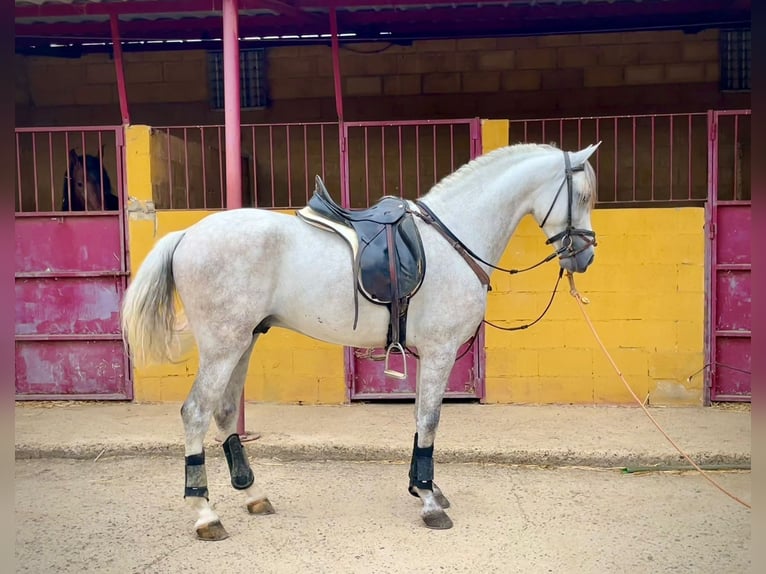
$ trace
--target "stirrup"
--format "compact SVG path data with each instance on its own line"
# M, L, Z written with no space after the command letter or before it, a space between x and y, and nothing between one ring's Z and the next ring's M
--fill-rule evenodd
M395 342L390 344L387 350L386 350L384 366L384 375L400 380L407 380L407 367L405 351L399 342ZM389 358L392 348L396 348L401 354L403 358L404 371L400 372L389 368Z

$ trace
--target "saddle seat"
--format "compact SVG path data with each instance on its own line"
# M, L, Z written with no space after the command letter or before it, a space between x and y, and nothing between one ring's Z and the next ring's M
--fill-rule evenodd
M351 248L354 283L355 329L358 321L358 308L357 291L372 303L388 306L391 316L387 338L387 358L393 346L404 355L407 307L410 299L419 289L425 275L425 256L419 231L406 201L397 197L385 196L371 207L363 209L346 209L334 203L321 178L317 175L314 193L306 206L296 212L297 216L308 223L341 236ZM399 378L406 378L406 361L404 374L386 369L386 374Z

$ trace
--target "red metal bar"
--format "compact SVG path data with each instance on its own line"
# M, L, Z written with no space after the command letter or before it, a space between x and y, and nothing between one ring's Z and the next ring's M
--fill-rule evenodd
M401 124L398 128L398 135L399 175L399 196L403 198L404 197L403 174L404 168L403 164L402 149L402 128Z
M189 178L189 174L188 147L187 128L183 128L184 154L184 167L185 187L186 205L186 209L190 209L190 195Z
M616 116L613 121L614 149L614 163L613 167L614 171L614 196L616 201L618 194L618 130L619 132L618 123L618 119Z
M85 132L81 131L82 155L83 184L84 186L83 192L84 200L84 209L86 212L90 211L88 204L87 176L87 154L86 147Z
M16 136L16 150L17 176L18 190L19 204L18 211L22 213L23 209L22 180L21 173L21 164L20 159L21 151L21 147L19 143L20 135L17 131Z
M303 145L304 153L304 175L305 197L305 201L307 205L309 201L309 176L308 157L309 153L308 146L308 139L307 126L305 123L303 127L304 147Z
M734 148L733 153L734 157L733 162L733 189L732 198L735 200L740 199L738 196L738 174L739 164L738 160L739 134L739 115L734 115L734 133L733 142Z
M274 161L273 129L273 126L269 126L269 134L270 156L270 167L269 174L270 172L271 194L271 200L270 207L274 208L276 204L275 193L275 180L274 176L275 172Z
M450 135L450 172L453 172L455 170L454 163L454 125L449 125Z
M596 118L596 141L600 141L600 120ZM599 171L600 159L600 155L598 152L596 155L596 172L598 175Z
M415 127L415 143L416 151L415 155L416 167L416 197L419 198L421 197L420 188L420 164L419 141L419 127L417 124Z
M688 171L687 182L688 188L687 199L692 199L693 195L692 180L692 139L692 116L687 116L688 124Z
M290 128L289 124L285 124L286 136L287 173L286 175L288 191L288 205L293 205L292 182L291 157L290 134Z
M173 201L173 182L172 159L171 134L171 130L169 127L166 131L166 142L167 158L168 174L169 196L169 208L172 209L174 208Z
M324 181L325 178L325 154L324 131L324 127L325 127L322 123L320 126L320 150L322 161L322 174L321 176Z
M433 153L433 184L435 185L438 179L438 175L437 172L438 168L437 163L437 130L436 125L433 125L432 130L432 135L433 139L432 143Z
M251 136L253 152L252 159L253 187L253 203L254 207L259 207L258 198L257 175L257 158L256 147L255 126L250 126L251 132Z
M634 202L636 198L636 119L635 116L632 120L632 193Z
M670 181L668 184L668 192L669 196L668 199L673 200L673 116L670 116L670 123L669 125L670 135Z
M119 28L119 21L117 13L110 13L110 22L112 38L112 43L116 76L120 109L122 121L123 125L130 125L130 118L127 98L126 85L124 74L124 69L122 55L122 51Z
M224 175L223 145L221 131L221 126L217 126L218 144L218 149L219 161L218 165L219 171L219 183L220 207L225 209L226 203Z
M338 122L339 144L339 157L341 165L340 176L341 199L343 207L350 207L350 192L348 178L348 163L346 141L347 131L344 126L344 116L340 65L337 15L335 5L329 7L329 13L331 37L331 50L333 69L334 89L334 93Z
M226 191L227 209L242 208L241 183L240 90L240 64L238 30L238 0L223 0L223 43L224 77L225 129L226 153Z
M38 181L37 172L37 163L36 142L35 133L32 133L33 167L33 177L34 193L35 211L39 211L39 201L38 197L39 193Z
M207 198L206 175L206 170L205 137L205 130L204 126L199 126L200 133L201 151L202 173L203 199L203 209L207 209Z
M50 183L51 207L51 211L56 211L55 196L55 187L54 164L53 155L54 157L53 148L53 143L52 138L53 132L48 132L49 152Z
M578 117L577 121L578 137L578 149L582 149L582 119Z
M655 156L656 152L655 137L655 118L653 115L651 118L651 195L650 199L654 201L655 170Z
M564 124L564 120L560 118L559 123L559 146L561 149L565 149L564 142L564 130L563 126Z
M341 79L340 71L339 48L337 20L336 6L332 5L329 11L330 19L331 41L331 47L333 68L334 84L334 91L336 108L336 112L339 122L343 122L344 118Z
M364 137L364 153L365 175L365 196L366 200L365 207L370 206L369 171L369 161L368 138L368 127L365 126L363 129Z
M98 152L99 162L100 170L99 168L100 188L101 210L104 211L105 209L105 197L104 180L103 176L104 172L103 163L103 152L102 131L97 132L98 138Z
M67 130L65 133L65 146L66 160L67 170L66 175L68 203L71 212L72 201L71 192L71 179L72 175L70 171L69 150L69 133Z
M381 125L381 146L382 168L382 184L383 182L382 191L382 195L386 196L386 174L385 151L385 127Z

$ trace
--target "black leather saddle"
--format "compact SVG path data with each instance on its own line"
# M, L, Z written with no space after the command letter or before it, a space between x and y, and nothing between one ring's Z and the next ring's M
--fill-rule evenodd
M355 310L354 329L357 325L358 311L357 289L368 301L388 306L391 316L387 337L386 374L398 378L406 378L406 361L403 373L388 370L388 358L392 347L404 355L403 347L406 339L406 317L409 300L420 289L425 273L425 256L419 231L406 201L392 196L386 196L368 209L349 209L341 207L334 202L321 179L317 175L315 190L307 205L295 213L303 220L318 227L336 232L347 241L352 250L353 270L355 281Z

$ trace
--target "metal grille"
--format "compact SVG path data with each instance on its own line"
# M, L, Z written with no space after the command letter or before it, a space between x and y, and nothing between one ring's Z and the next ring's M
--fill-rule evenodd
M722 30L720 37L720 65L721 73L720 78L722 90L750 90L751 58L751 32L748 28L738 30Z
M348 190L342 199L349 207L367 207L385 195L394 195L409 199L415 199L428 192L433 185L480 153L478 120L460 120L407 121L391 122L345 122L345 144L347 151L345 182Z
M246 125L241 126L242 206L280 209L304 206L313 191L315 175L320 175L330 190L340 190L339 166L340 160L338 125L334 123L313 123L299 124L286 123L280 124ZM226 209L225 171L226 161L224 126L176 126L153 129L152 154L153 194L157 209Z
M707 198L707 145L708 137L707 116L704 112L683 114L668 114L521 120L510 121L509 143L530 142L549 143L568 150L580 149L592 143L602 142L596 154L590 160L598 176L598 205L604 207L626 207L682 205L702 205Z
M268 104L268 98L265 49L248 49L240 51L240 104L243 109L265 108ZM224 110L224 80L223 51L208 51L208 62L210 87L211 105L212 110Z
M70 212L75 182L70 171L70 154L74 153L84 159L90 168L86 170L96 188L100 191L97 206L84 202L84 213L106 211L110 203L121 200L120 195L122 171L120 128L77 127L73 128L19 128L15 129L16 147L15 212L22 213Z

